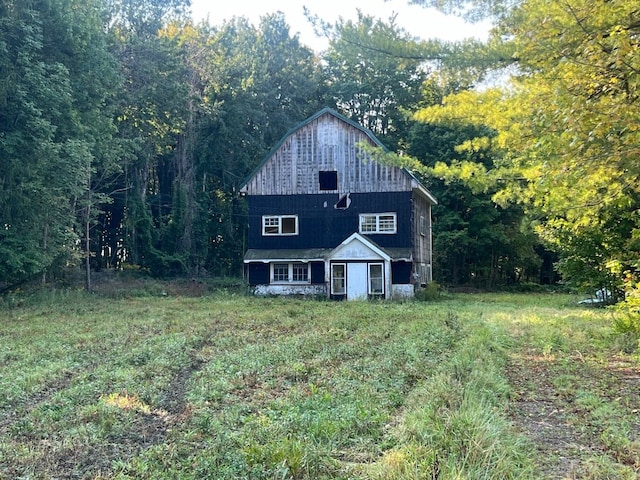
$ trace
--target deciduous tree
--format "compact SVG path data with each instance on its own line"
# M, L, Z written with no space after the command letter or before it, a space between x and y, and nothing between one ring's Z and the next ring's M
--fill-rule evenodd
M511 60L517 69L510 82L497 89L463 93L445 100L444 105L421 112L420 118L425 121L447 122L461 118L491 127L498 133L492 145L500 151L501 163L486 175L475 175L501 184L496 200L521 202L526 205L541 236L564 256L560 266L568 279L601 278L603 286L619 287L637 274L639 257L640 165L637 161L640 142L639 88L640 84L640 12L635 2L624 0L593 2L582 0L554 1L526 0L511 7L502 1L489 2L486 11L495 13L496 26L492 43L503 52L510 52ZM470 2L437 2L450 8L465 8ZM466 146L470 148L487 139L477 139Z

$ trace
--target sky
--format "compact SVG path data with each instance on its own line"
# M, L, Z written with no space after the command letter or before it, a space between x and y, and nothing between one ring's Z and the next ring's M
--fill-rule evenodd
M307 6L312 14L332 23L340 17L347 19L356 19L358 8L364 13L387 20L393 13L397 14L396 23L407 30L410 34L423 39L438 38L444 40L460 40L471 37L485 39L489 28L488 23L471 25L458 18L446 16L433 9L428 9L414 5L409 5L407 0L310 0L191 0L193 16L196 22L208 18L211 25L218 25L234 16L245 16L256 26L261 16L279 11L284 13L292 35L298 33L301 43L319 52L327 48L327 40L316 37L311 26L303 13L303 6Z

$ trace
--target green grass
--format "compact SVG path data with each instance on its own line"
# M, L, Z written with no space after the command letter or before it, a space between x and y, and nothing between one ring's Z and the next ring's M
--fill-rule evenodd
M572 298L558 295L464 295L440 297L438 302L339 302L247 297L221 293L205 297L149 296L107 298L70 291L56 291L32 296L14 294L0 305L0 478L187 479L219 478L368 479L504 479L551 478L559 466L540 461L535 439L528 435L517 403L540 387L552 388L559 398L572 403L573 413L567 417L595 447L576 460L585 479L612 471L611 478L638 470L637 426L631 414L639 400L630 393L613 396L611 378L595 375L618 350L608 311L576 309ZM543 386L532 376L526 383L513 380L514 365L530 367L529 357L544 359L550 381ZM637 369L637 359L627 355L624 364ZM589 383L584 382L584 364L590 367Z

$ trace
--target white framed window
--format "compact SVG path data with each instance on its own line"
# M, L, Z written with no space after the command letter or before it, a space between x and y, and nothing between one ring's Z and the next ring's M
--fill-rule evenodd
M421 215L419 218L419 231L420 235L425 236L426 236L427 232L427 224L425 216Z
M360 233L396 234L397 230L397 218L395 213L377 213L375 214L360 214L359 219L359 229Z
M267 236L298 235L298 219L297 215L275 215L271 216L262 216L262 235Z
M271 263L271 283L309 283L310 281L309 268L307 263L297 262L291 263Z
M369 263L368 266L368 291L369 295L374 296L384 296L384 272L382 263Z
M346 264L342 263L331 264L331 295L342 295L346 294Z
M308 271L308 264L302 263L292 263L291 282L308 282L309 278Z
M288 274L289 268L289 264L272 264L272 282L275 283L283 282L287 282L289 278Z

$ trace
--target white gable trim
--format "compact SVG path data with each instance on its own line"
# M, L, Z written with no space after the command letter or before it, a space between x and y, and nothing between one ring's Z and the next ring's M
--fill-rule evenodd
M333 250L328 257L329 260L377 260L387 262L391 260L390 256L376 245L364 236L356 232L351 235Z

